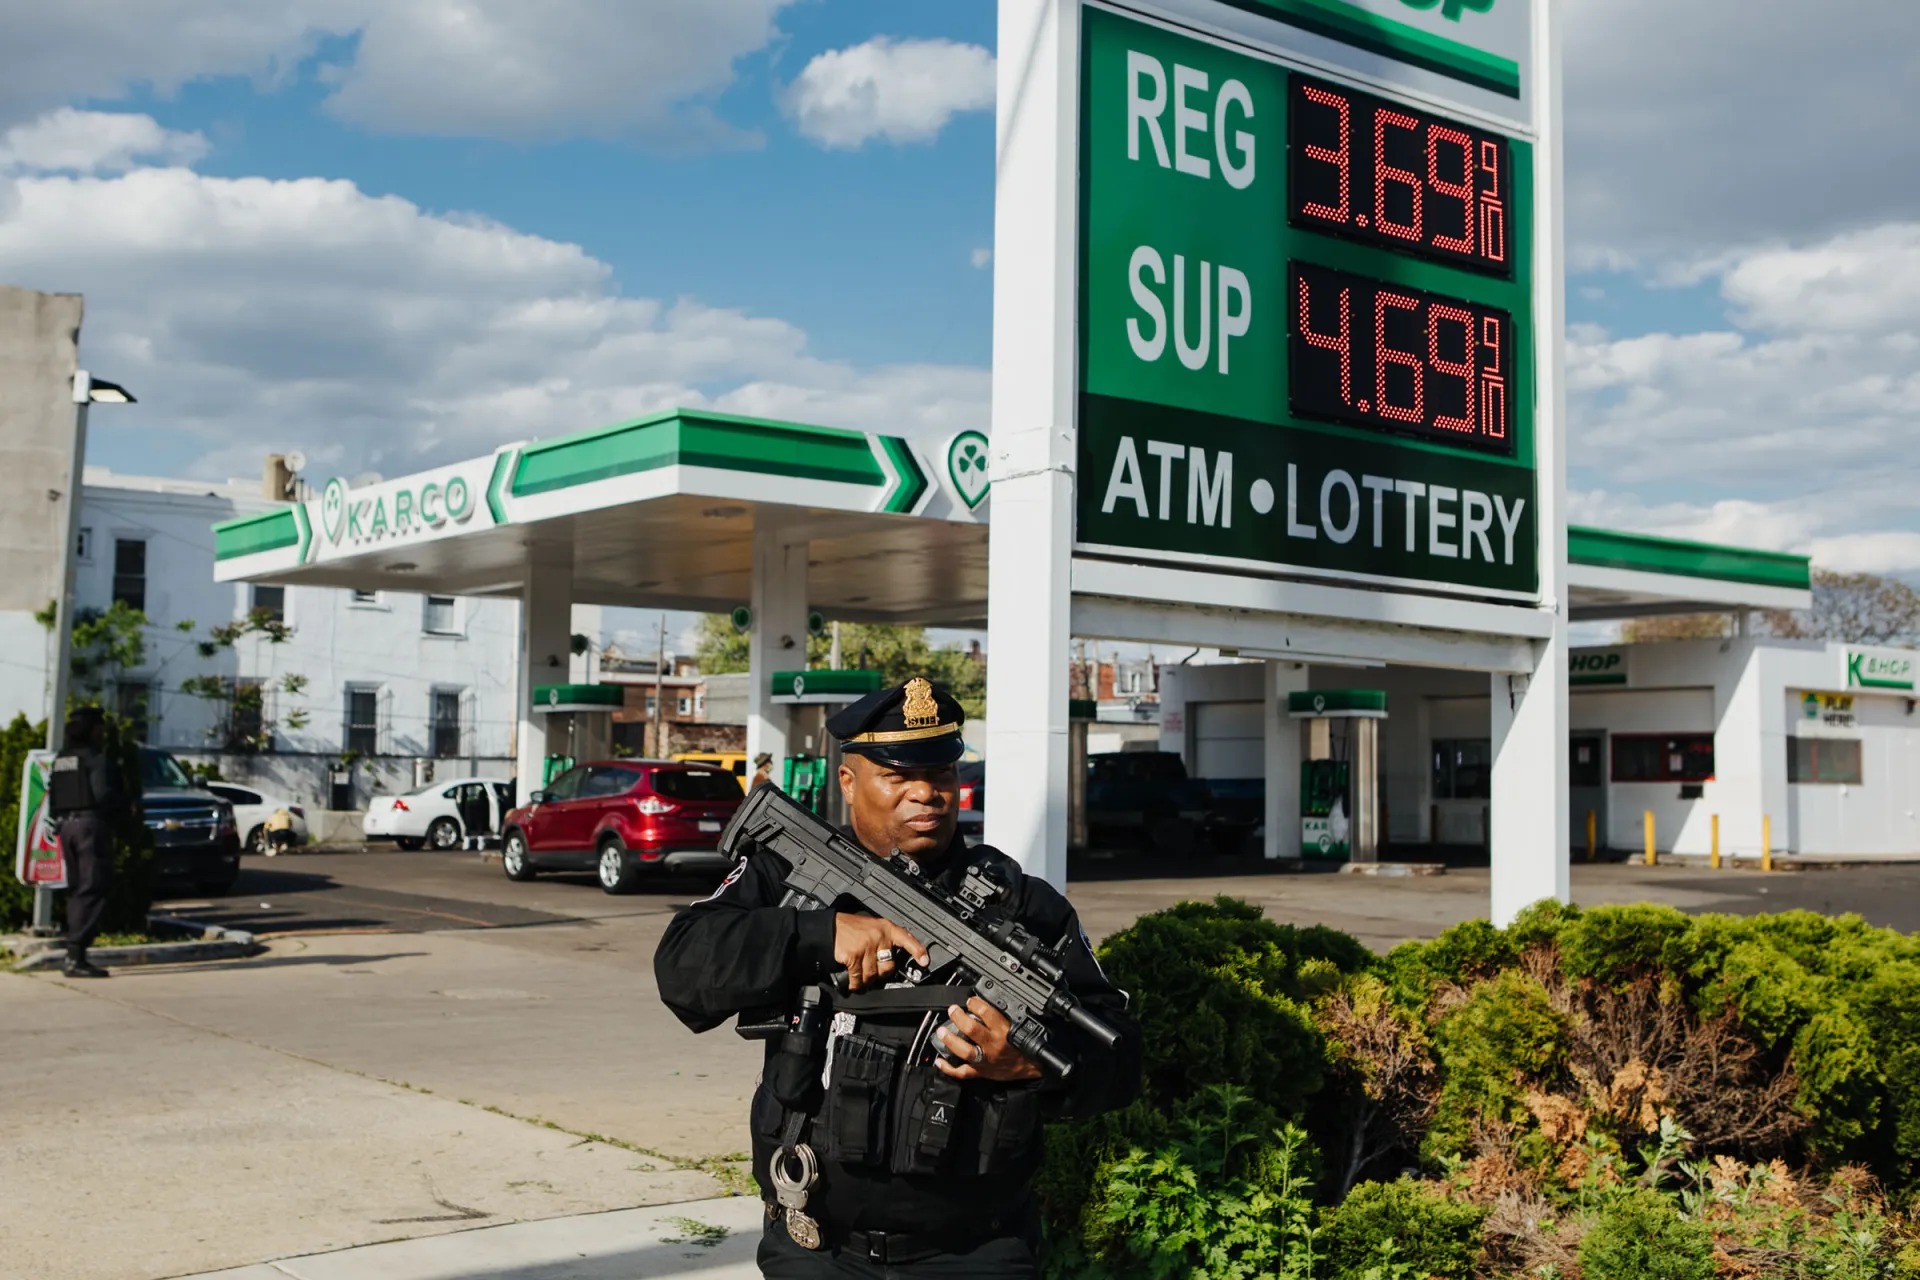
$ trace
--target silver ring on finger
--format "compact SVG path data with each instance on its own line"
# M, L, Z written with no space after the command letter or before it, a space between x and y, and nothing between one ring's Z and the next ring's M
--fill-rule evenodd
M973 1046L974 1050L973 1062L977 1066L984 1062L985 1055L983 1046L976 1044Z
M893 952L890 948L879 948L875 953L876 960L881 963L891 962Z

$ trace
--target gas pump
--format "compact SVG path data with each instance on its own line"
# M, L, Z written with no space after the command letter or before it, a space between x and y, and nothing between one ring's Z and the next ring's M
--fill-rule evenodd
M1288 716L1300 722L1303 737L1300 782L1301 853L1308 858L1377 862L1384 828L1379 771L1379 726L1387 717L1386 693L1378 690L1312 690L1289 693Z
M547 754L544 761L542 787L580 761L610 759L612 754L612 712L624 705L624 690L621 686L564 684L534 687L531 710L545 718Z
M846 823L845 804L836 778L841 761L840 743L825 730L826 720L841 707L880 690L884 678L879 671L818 669L772 673L771 702L791 708L788 740L792 753L781 765L782 790L835 826Z

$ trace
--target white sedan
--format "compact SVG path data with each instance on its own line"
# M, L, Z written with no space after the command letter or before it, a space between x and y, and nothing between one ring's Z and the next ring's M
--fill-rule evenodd
M291 844L295 846L308 844L309 830L303 807L271 792L265 792L246 786L222 782L206 783L205 788L231 803L244 850L255 855L269 853L265 828L266 820L278 809L286 809L292 817Z
M367 842L392 841L404 850L413 851L429 846L439 851L459 848L468 837L498 838L501 818L514 806L514 784L511 779L471 778L439 782L407 795L374 798L370 803L362 825Z

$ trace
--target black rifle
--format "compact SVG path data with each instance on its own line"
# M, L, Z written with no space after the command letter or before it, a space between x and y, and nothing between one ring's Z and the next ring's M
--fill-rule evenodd
M825 909L846 898L909 931L926 949L930 962L924 967L896 956L897 972L911 983L937 978L977 994L1007 1015L1013 1025L1007 1039L1017 1050L1060 1078L1069 1075L1074 1064L1050 1047L1046 1018L1064 1019L1110 1049L1118 1044L1119 1033L1088 1010L1070 991L1060 957L1016 922L999 905L1008 888L972 867L956 895L926 877L917 864L896 850L885 856L872 855L770 784L756 787L719 837L719 850L737 859L747 855L746 842L776 857L786 866L789 896L810 899Z

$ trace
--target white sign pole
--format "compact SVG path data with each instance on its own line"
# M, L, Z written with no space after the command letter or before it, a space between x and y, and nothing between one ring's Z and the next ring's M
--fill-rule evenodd
M1538 405L1535 436L1542 607L1555 611L1552 635L1534 644L1536 666L1530 677L1494 675L1491 680L1493 762L1490 799L1491 913L1494 923L1504 926L1529 904L1549 898L1564 902L1570 899L1569 739L1567 618L1565 329L1563 136L1560 79L1559 5L1553 0L1538 0L1534 13L1531 87L1537 128L1535 198L1535 316L1538 356Z
M987 758L993 763L993 800L986 817L986 839L1059 888L1065 884L1067 864L1068 679L1075 454L1079 0L999 0L993 391L991 462L993 506L989 560L989 654Z

